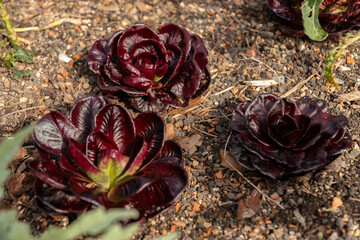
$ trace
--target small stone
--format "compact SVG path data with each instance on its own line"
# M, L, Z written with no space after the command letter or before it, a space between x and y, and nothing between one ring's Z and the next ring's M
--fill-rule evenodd
M235 195L234 194L230 192L230 193L227 194L227 197L231 200L235 199Z
M5 79L3 83L5 88L9 88L10 86L10 81L7 79Z
M339 238L337 232L333 232L328 239L329 240L337 240Z
M336 219L336 225L340 228L342 228L344 226L344 222L343 218L340 217Z
M212 223L205 221L203 224L204 227L207 228L211 227L212 225Z
M343 205L343 200L342 202L341 198L337 197L334 197L332 203L332 207L339 207Z
M279 198L279 194L275 192L276 193L271 194L270 197L271 199L276 200Z
M199 164L200 163L196 160L193 160L193 167L197 167Z
M88 89L90 87L89 83L85 82L83 85L83 89Z
M255 50L251 49L247 49L249 50L246 50L246 54L252 57L255 57L256 55L256 54Z
M67 103L73 103L74 100L71 94L66 94L64 97L64 102Z
M64 53L60 53L58 57L59 60L64 62L67 63L71 61L72 59L65 54Z

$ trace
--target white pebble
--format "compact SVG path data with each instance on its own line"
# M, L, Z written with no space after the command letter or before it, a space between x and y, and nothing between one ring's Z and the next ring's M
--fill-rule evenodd
M66 63L70 62L72 59L65 54L64 53L60 53L58 57L60 61L62 61Z

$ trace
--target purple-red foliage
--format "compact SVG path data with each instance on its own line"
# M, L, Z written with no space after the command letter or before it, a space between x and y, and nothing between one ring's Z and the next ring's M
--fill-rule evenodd
M283 176L302 174L312 170L324 168L334 156L338 155L342 151L351 147L352 141L347 128L347 120L344 115L334 116L328 113L325 101L321 100L304 97L295 102L290 101L272 94L260 94L252 101L247 101L239 104L236 109L231 121L231 126L235 133L235 137L232 151L232 155L243 165L249 169L259 171L263 174L273 178L279 178ZM242 149L248 150L250 157L246 158L242 156Z
M329 37L336 36L343 32L347 31L356 26L360 26L360 0L324 0L320 6L319 17L319 22L322 27L329 35ZM301 37L305 36L302 20L301 4L305 1L301 0L268 0L268 5L271 10L283 21L279 24L280 28L284 33L292 36Z
M183 191L187 184L187 174L183 167L183 160L181 148L175 141L164 141L165 129L163 121L157 114L149 112L139 114L134 120L130 115L127 110L118 104L114 104L104 97L98 96L92 96L78 100L73 107L68 118L56 111L46 114L37 124L33 134L33 138L41 159L30 162L29 166L37 177L34 187L39 207L47 212L77 216L97 206L103 205L107 208L123 208L128 207L137 209L140 213L140 219L151 217L163 211L173 204Z
M107 40L99 40L94 43L87 57L87 61L90 68L98 77L98 84L103 91L115 96L127 99L134 107L143 112L148 111L161 112L166 110L169 106L176 107L184 107L188 106L190 100L200 96L208 87L210 83L210 75L206 66L208 53L200 37L195 34L189 34L187 30L176 25L172 24L167 24L160 27L155 32L146 25L142 24L135 24L125 30L117 31Z

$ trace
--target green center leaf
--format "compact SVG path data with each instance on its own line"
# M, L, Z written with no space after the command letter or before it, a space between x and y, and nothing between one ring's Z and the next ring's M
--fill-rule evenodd
M155 76L154 79L155 82L159 82L163 77L162 75L161 77Z
M315 41L322 41L326 39L328 35L328 33L322 29L321 25L320 24L318 16L319 16L319 10L320 6L323 1L324 0L305 0L305 1L301 8L303 20L304 31L307 36L311 39Z

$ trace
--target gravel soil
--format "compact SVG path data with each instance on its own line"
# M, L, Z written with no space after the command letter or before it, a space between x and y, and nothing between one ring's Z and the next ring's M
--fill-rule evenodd
M34 64L29 65L21 64L17 68L33 70L33 76L15 80L10 77L11 71L0 65L0 139L10 136L24 126L35 122L48 112L56 110L66 114L78 98L95 94L102 95L96 84L96 77L88 68L85 60L88 52L95 40L109 37L116 30L124 29L136 22L146 23L155 29L161 24L172 22L186 28L191 33L196 33L201 36L209 52L209 67L212 77L212 84L200 104L194 104L186 110L170 110L163 115L168 127L168 138L174 138L184 147L185 167L189 174L189 184L185 192L167 212L144 222L140 232L133 239L151 239L176 230L183 239L360 239L360 165L359 161L360 107L358 87L360 80L360 42L352 44L335 65L335 73L340 87L339 91L324 81L324 62L328 51L339 44L339 40L327 40L321 43L285 36L278 29L277 18L267 8L266 1L231 0L163 1L158 0L108 1L90 0L43 1L18 0L5 2L16 28L36 26L44 27L55 21L66 19L62 24L43 30L18 33L24 47L35 52ZM239 102L252 99L263 91L285 96L293 101L305 95L327 100L331 114L343 114L348 118L354 146L326 170L307 176L272 182L259 175L249 173L241 169L230 169L223 166L221 153L224 149L230 133L229 120L235 107ZM65 216L50 216L38 211L34 203L34 195L31 188L33 178L26 166L26 161L37 158L30 137L11 165L14 174L6 185L8 190L5 203L19 210L19 220L31 222L31 231L37 235L52 224L64 226L69 222ZM258 80L278 84L266 87L260 86ZM63 53L72 60L66 63L58 57ZM355 29L352 33L360 32Z

